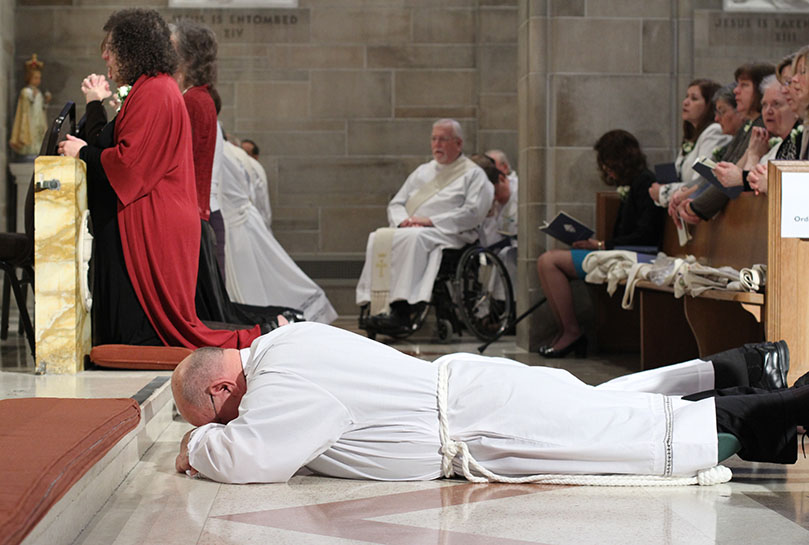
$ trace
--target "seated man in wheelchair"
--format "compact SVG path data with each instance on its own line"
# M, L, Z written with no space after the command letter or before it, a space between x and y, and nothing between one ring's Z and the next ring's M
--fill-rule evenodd
M460 248L478 239L477 230L491 208L494 190L485 173L462 153L463 139L461 128L457 121L442 118L433 125L431 137L432 161L421 165L411 174L389 204L387 211L389 227L378 229L369 236L364 267L356 291L357 305L370 305L366 324L379 331L393 331L410 326L414 305L430 302L433 285L441 263L441 256L443 248Z

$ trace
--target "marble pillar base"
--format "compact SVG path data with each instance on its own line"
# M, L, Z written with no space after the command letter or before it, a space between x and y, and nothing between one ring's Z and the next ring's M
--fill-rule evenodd
M78 242L82 218L87 208L86 166L81 160L65 157L42 157L35 160L35 178L37 182L59 180L59 188L39 191L35 194L35 330L37 368L39 372L62 374L76 373L83 370L85 357L91 350L91 323L89 310L85 308L80 286L81 266L79 262Z

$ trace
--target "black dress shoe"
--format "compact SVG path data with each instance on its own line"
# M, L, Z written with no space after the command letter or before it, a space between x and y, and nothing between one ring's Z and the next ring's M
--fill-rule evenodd
M368 322L375 328L382 331L392 331L401 329L407 325L400 315L394 312L389 313L380 314L369 317Z
M587 351L587 340L585 335L581 335L580 337L567 346L561 349L555 349L551 346L544 347L540 348L539 353L543 357L551 359L558 358L563 358L573 351L575 352L576 357L582 358L586 357Z
M761 377L758 383L750 385L771 390L778 390L788 388L787 377L789 369L789 351L786 341L781 340L776 342L769 342L753 344L745 344L744 348L757 352L761 358Z
M552 345L548 344L549 345L544 345L540 346L538 350L537 350L540 355L543 355L548 349L552 348Z

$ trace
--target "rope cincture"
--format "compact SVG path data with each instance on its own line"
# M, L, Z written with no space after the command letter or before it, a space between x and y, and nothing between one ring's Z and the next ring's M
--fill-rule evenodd
M539 474L520 477L507 477L490 471L477 462L469 452L467 444L461 441L455 441L450 438L447 413L448 399L449 358L440 358L439 363L437 392L439 416L439 434L441 442L442 462L442 473L447 479L455 474L453 463L456 457L460 457L463 475L468 481L477 483L496 482L516 484L527 483L558 485L601 486L628 487L642 486L651 487L696 485L707 486L725 483L731 479L732 475L730 468L720 465L698 471L695 476L685 477L672 477L649 475Z

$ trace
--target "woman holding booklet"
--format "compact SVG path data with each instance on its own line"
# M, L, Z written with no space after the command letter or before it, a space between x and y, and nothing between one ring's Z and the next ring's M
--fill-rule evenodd
M735 72L735 84L734 91L737 112L746 120L716 160L743 165L746 160L746 154L754 128L764 126L761 114L761 104L762 94L760 87L762 80L767 76L775 72L775 66L769 63L748 63L737 68ZM710 219L723 208L729 199L727 193L705 181L684 191L678 191L672 196L669 206L669 213L679 228L682 219L691 224Z
M654 175L648 170L646 159L637 139L625 130L613 130L602 135L593 147L597 153L598 169L605 184L624 188L612 239L604 241L591 238L574 242L572 250L553 249L545 252L538 258L537 267L540 283L559 327L557 334L551 343L540 348L539 353L547 358L562 358L573 351L580 357L586 356L587 341L576 319L569 279L584 278L582 263L587 253L619 246L660 246L666 212L654 204L649 195L649 189L654 181Z
M720 149L732 139L728 134L724 134L723 127L716 118L717 112L714 98L721 86L714 81L707 79L695 79L687 87L686 95L682 103L681 114L683 122L683 137L679 152L674 164L677 175L677 181L670 183L664 183L671 180L659 180L650 187L650 196L661 207L668 207L671 195L680 188L695 185L700 182L700 176L691 166L700 157L710 157L716 149ZM732 132L737 131L742 122L740 114ZM734 101L733 114L736 114Z

